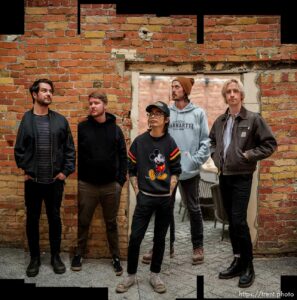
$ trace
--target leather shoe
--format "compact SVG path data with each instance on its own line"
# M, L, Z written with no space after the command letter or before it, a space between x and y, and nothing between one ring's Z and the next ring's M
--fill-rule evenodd
M247 265L246 269L245 267L239 279L239 281L238 286L241 288L245 288L251 286L253 283L255 278L255 274L252 261L251 263L250 261Z
M56 254L51 257L51 264L53 267L54 272L57 274L61 274L65 273L66 269L65 265L62 261L59 255L60 254Z
M219 273L219 278L222 279L230 279L241 275L242 269L241 259L238 257L234 257L234 259L230 266L225 270Z
M30 263L29 264L26 270L26 275L29 277L34 277L39 273L40 259L39 257L31 257Z

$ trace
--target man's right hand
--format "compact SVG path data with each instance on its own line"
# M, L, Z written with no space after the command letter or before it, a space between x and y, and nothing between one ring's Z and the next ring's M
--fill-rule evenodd
M32 179L31 180L33 179L30 175L26 174L24 176L25 181Z

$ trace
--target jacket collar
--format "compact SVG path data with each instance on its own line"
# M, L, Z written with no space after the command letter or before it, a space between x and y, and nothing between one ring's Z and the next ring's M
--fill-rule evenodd
M236 118L247 119L247 111L245 107L243 106L242 105L240 111L236 117ZM223 115L222 121L223 120L229 119L228 118L229 112L229 108L227 108L227 109Z

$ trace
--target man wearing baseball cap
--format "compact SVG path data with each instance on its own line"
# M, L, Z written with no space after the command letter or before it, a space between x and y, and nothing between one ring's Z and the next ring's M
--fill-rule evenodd
M181 173L180 156L180 152L174 140L168 132L169 119L170 113L168 106L163 101L158 101L146 107L148 119L148 130L144 133L136 137L131 146L128 153L128 160L129 178L136 195L137 201L133 216L128 249L127 274L122 282L117 285L116 292L121 293L126 292L136 281L136 277L140 247L151 218L155 213L155 223L153 243L153 254L151 259L150 272L150 283L156 293L166 293L166 287L159 275L161 268L165 247L165 239L171 219L171 197L177 183L179 174Z

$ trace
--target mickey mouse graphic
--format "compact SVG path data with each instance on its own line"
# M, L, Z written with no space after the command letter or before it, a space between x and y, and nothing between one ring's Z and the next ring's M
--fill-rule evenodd
M153 160L154 164L155 164L154 169L150 169L148 173L149 173L149 177L153 182L156 178L159 180L165 180L167 177L168 176L165 172L165 159L164 155L161 154L159 149L154 149L153 153L151 153L149 157L152 162Z

